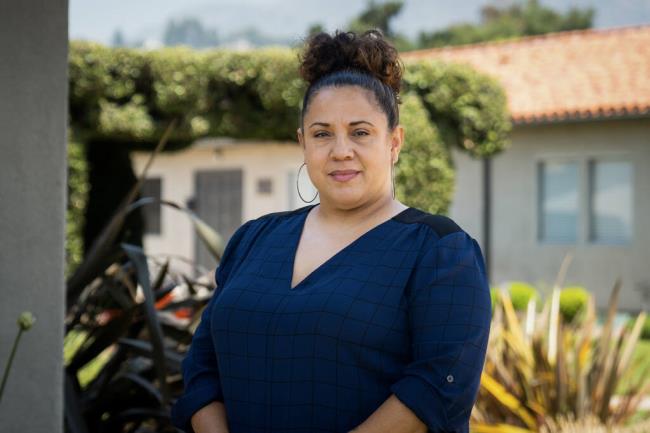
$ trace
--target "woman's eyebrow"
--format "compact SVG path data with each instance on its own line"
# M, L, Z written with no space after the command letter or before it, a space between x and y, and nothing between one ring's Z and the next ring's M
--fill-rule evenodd
M371 122L363 120L359 120L359 121L350 122L350 125L353 126L363 123L365 123L369 124L369 125L374 127L374 126Z
M374 126L371 122L363 120L358 120L360 121L354 121L349 123L350 126L354 126L362 123L366 123L374 127ZM308 127L318 126L316 125L327 127L331 126L330 125L330 124L325 122L314 122Z
M329 123L321 122L314 122L309 126L310 128L314 126L320 126L329 127L330 125Z

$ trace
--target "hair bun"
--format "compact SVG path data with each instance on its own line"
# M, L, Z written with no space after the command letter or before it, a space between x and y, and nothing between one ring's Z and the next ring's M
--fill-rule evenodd
M357 69L371 74L394 90L395 95L399 95L403 70L403 65L399 57L397 50L390 42L385 39L379 30L368 30L358 36L355 32L336 30L334 36L324 32L318 33L308 38L306 46L300 57L300 75L310 85L323 76L342 69Z

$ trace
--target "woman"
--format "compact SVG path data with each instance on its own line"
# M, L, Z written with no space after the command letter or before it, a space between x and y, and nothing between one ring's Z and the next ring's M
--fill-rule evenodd
M491 303L482 254L477 242L449 218L406 206L395 199L392 172L403 143L404 131L399 122L398 102L403 67L395 49L375 30L360 35L337 31L333 36L323 32L310 38L301 58L300 74L309 84L297 133L310 179L317 189L321 201L295 210L267 214L243 224L230 239L216 273L217 290L205 310L183 364L185 392L172 408L172 419L177 427L199 433L308 432L469 432L468 419L477 394L490 330Z

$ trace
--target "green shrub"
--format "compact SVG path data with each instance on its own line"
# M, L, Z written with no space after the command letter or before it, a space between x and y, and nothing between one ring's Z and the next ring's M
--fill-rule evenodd
M65 269L66 278L70 276L82 260L84 248L83 238L84 210L87 204L89 184L88 179L88 165L85 152L85 146L74 135L72 130L68 128L67 167L67 188L66 231L65 254L66 258Z
M396 196L411 206L416 207L431 213L443 212L451 205L455 176L448 148L444 146L440 138L439 130L429 119L428 114L420 98L414 92L408 92L403 95L400 116L401 123L408 132L408 143L404 151L400 153L398 162L395 166L395 180ZM424 189L421 185L428 185Z
M122 142L139 149L152 149L172 118L179 122L169 141L182 148L202 136L225 136L244 139L295 140L298 117L306 85L298 75L298 50L294 48L271 47L242 52L220 48L198 51L183 47L166 47L154 50L108 47L88 41L72 41L69 50L69 106L71 126L80 132L84 142L94 139ZM506 95L498 81L467 66L430 59L407 59L404 63L403 95L410 94L420 101L403 104L407 116L421 116L421 121L412 120L406 141L419 134L415 124L424 122L433 132L426 132L433 140L434 154L443 143L448 151L455 147L475 157L492 155L508 147L511 128Z
M540 296L535 287L525 282L515 281L510 283L509 289L509 293L512 301L513 307L518 311L526 311L530 299L534 298L538 301L540 300Z
M571 287L567 287L562 290L560 294L560 311L565 321L573 321L578 314L585 309L589 298L590 294L584 287L576 286Z

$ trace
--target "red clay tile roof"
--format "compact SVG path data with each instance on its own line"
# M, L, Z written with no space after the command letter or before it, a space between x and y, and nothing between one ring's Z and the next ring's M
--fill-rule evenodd
M523 38L512 41L489 42L462 46L428 49L401 53L402 59L421 58L435 58L447 61L468 63L483 72L495 76L506 89L510 113L515 124L551 122L572 119L650 116L650 25L598 30L571 31Z

